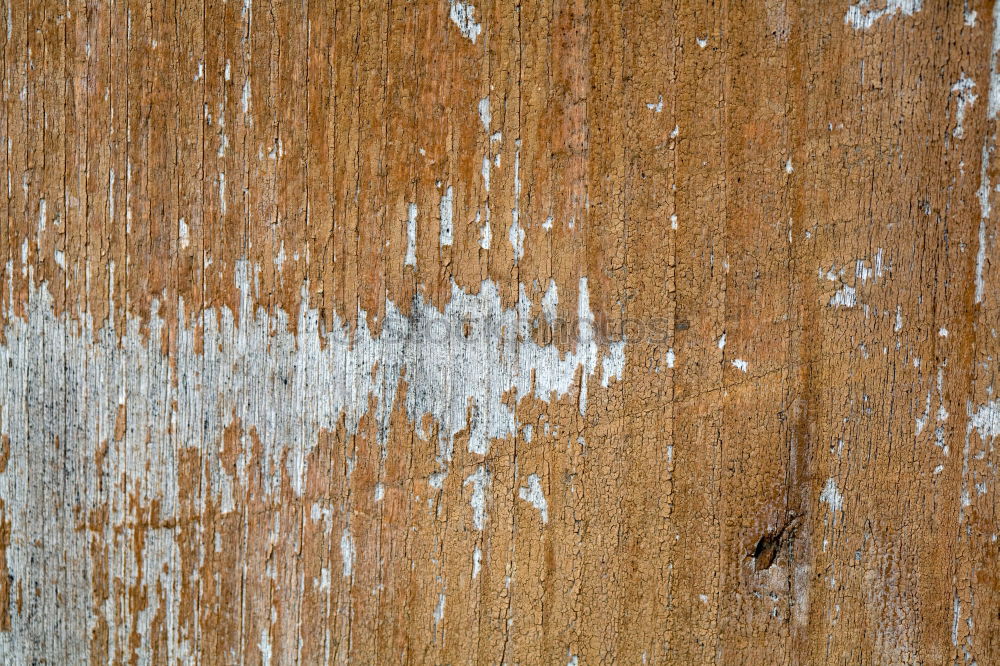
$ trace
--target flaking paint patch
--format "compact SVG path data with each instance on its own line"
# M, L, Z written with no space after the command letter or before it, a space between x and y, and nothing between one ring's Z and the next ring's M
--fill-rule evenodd
M481 531L485 528L486 512L486 491L490 480L488 471L484 465L480 465L473 474L469 475L463 482L463 486L471 486L470 503L472 510L472 519L473 525L477 530Z
M355 554L353 538L349 529L345 528L342 533L340 543L340 547L342 562L342 574L344 578L350 578L353 571L353 565Z
M411 266L416 266L417 222L418 211L416 203L408 203L407 214L407 246L404 261L404 265Z
M524 253L524 246L525 232L520 223L520 198L521 192L520 169L520 139L516 143L514 167L514 206L512 210L512 221L509 229L508 238L512 247L514 262L518 264Z
M526 480L527 486L522 486L519 490L519 498L526 501L539 511L543 524L546 524L548 520L548 505L542 488L540 476L536 474L530 474Z
M886 0L884 6L875 9L872 4L881 5L881 2L873 3L868 0L861 0L855 4L850 6L844 18L845 23L857 30L868 30L881 18L891 16L897 13L901 13L905 16L911 16L922 9L923 0Z
M958 139L964 137L964 122L968 106L971 107L978 97L972 91L976 84L973 80L965 76L964 71L957 82L952 86L951 91L955 94L956 102L956 106L955 127L951 134Z
M990 120L995 119L1000 108L1000 71L998 71L998 54L1000 54L1000 4L995 3L992 10L993 28L991 46L990 69L990 79L988 101L988 116Z
M608 353L603 359L602 364L602 376L601 383L603 387L607 387L611 378L621 381L625 362L625 348L626 342L624 339L619 341L610 343Z
M439 206L439 219L440 223L439 242L442 247L452 245L454 238L453 220L454 200L454 193L453 188L450 184L441 196Z
M11 451L6 473L0 475L0 492L14 536L6 558L11 576L33 587L43 571L91 558L88 532L61 529L105 505L109 495L91 492L107 478L129 478L129 497L113 491L102 538L110 547L109 571L145 594L144 609L106 608L93 612L91 569L79 573L87 581L60 588L44 585L19 616L14 631L0 634L0 649L14 661L55 653L68 639L84 645L99 621L114 627L110 650L120 656L133 628L141 638L136 654L151 654L155 618L180 604L181 577L164 574L182 567L176 529L152 529L137 542L130 507L157 505L161 524L176 524L182 501L178 478L183 447L164 445L169 442L218 442L230 425L256 432L263 449L253 460L264 496L280 498L284 486L301 497L309 456L322 430L356 434L363 418L370 418L384 447L400 383L406 381L405 414L420 432L427 414L437 434L439 468L446 473L456 435L467 432L472 453L487 454L491 440L513 436L520 428L514 405L529 394L548 403L579 388L579 410L586 411L587 384L602 357L594 333L586 278L579 279L578 339L567 352L523 336L523 318L532 308L524 295L516 307L504 308L497 285L486 279L473 294L453 284L449 302L439 309L417 295L407 316L389 300L378 336L368 329L363 311L353 329L335 314L330 328L321 332L319 310L310 306L306 284L297 315L255 306L259 268L243 260L236 262L234 283L240 295L236 312L224 307L190 315L183 300L178 303L177 322L170 326L171 354L162 347L167 325L155 300L148 319L110 317L97 327L89 315L56 314L48 286L29 279L23 310L8 309L0 352L0 405L25 405L24 409L2 411ZM235 510L239 484L246 486L250 462L244 455L229 469L217 446L203 448L204 491L224 513ZM472 485L473 526L482 530L486 519L487 468L481 465ZM355 558L353 538L346 530L340 537L344 571L349 574ZM50 497L46 483L24 485L25 478L63 478L66 492ZM47 412L46 385L56 389L65 408L55 420ZM281 419L284 406L310 404L310 419ZM21 535L61 532L60 548ZM169 645L184 645L176 622L165 628ZM46 636L44 628L56 621L63 628L61 637ZM319 516L329 532L332 509L319 508ZM98 456L98 448L117 432L121 439ZM121 404L127 406L127 419L116 429ZM24 381L43 373L57 382ZM6 287L13 295L13 267L9 267ZM116 312L115 293L109 290L111 312ZM59 436L60 449L49 445Z
M475 44L482 29L480 24L475 21L475 14L476 10L473 4L452 0L449 15L451 20L458 28L462 35Z
M820 501L827 504L833 515L842 510L843 502L843 497L836 483L835 479L831 477L826 482L820 495Z

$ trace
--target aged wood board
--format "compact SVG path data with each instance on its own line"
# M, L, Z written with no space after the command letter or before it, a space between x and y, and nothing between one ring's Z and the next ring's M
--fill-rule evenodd
M998 224L1000 213L1000 8L982 0L524 1L3 0L0 10L2 52L0 278L0 662L9 663L389 664L1000 663Z

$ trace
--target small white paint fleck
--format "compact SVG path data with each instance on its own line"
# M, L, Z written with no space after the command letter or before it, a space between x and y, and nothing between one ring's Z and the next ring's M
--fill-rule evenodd
M673 230L677 230L678 226L678 218L676 214L672 214L670 217L671 229Z
M972 79L966 77L964 71L957 82L952 86L951 91L956 95L956 125L951 134L958 139L964 137L964 121L968 107L970 107L976 101L977 97L972 91L976 84Z
M244 114L248 114L251 103L251 83L249 77L245 81L242 91L241 102L242 110Z
M856 288L845 285L834 294L829 301L829 305L833 307L855 307L857 303Z
M524 244L525 232L521 227L519 223L519 205L521 189L520 174L520 165L519 152L520 140L516 144L518 147L515 152L514 173L514 207L512 210L512 222L509 230L508 237L513 250L514 263L518 263L522 257L524 252Z
M944 327L941 327L938 332L939 337L948 337L949 333L948 329Z
M625 355L624 351L626 342L622 340L610 343L609 348L609 352L602 361L602 378L601 382L603 387L607 387L612 377L619 381L621 380L625 361Z
M439 242L442 247L447 246L451 246L453 242L453 188L450 184L441 197L439 206L440 224Z
M39 235L45 231L47 224L47 203L45 198L41 198L39 202L38 213L37 231Z
M876 21L885 16L891 16L900 11L904 16L911 16L922 9L923 0L886 0L884 8L872 9L870 0L860 0L856 4L849 7L844 19L845 23L857 30L869 30Z
M404 265L411 266L416 266L416 228L418 211L416 203L412 202L408 204L407 222L407 244L404 262Z
M670 138L676 138L679 134L679 125L675 125L674 129L672 130L670 134Z
M557 286L554 280L550 279L549 285L541 301L541 310L547 324L551 326L557 317L558 295L558 291Z
M994 3L992 15L994 28L992 37L990 65L990 81L988 97L988 116L991 120L995 118L1000 108L1000 71L998 71L998 66L997 57L1000 52L1000 3Z
M978 237L978 247L976 259L975 274L975 303L981 303L984 293L984 269L986 253L986 217L981 217L979 226Z
M272 649L269 631L267 626L260 631L260 639L257 646L261 654L261 661L264 666L270 666L272 659Z
M696 38L696 42L698 46L702 49L706 48L708 41L707 37L703 38Z
M895 318L894 331L897 332L901 331L903 327L903 318L901 305L897 305Z
M227 59L224 70L224 78L227 82L231 80L231 62Z
M490 209L488 204L486 207L486 215L480 230L479 245L484 250L489 250L491 246L492 232L490 222Z
M184 217L179 218L178 233L178 241L181 249L186 249L189 245L190 241L189 232L189 228Z
M434 619L435 625L439 624L444 618L446 595L440 592L437 605L434 612Z
M719 338L717 342L717 345L720 350L724 349L726 345L726 333L723 333Z
M791 158L788 158L785 163L784 168L786 174L791 174L794 170Z
M283 239L279 243L279 249L273 261L274 264L278 273L283 273L283 265L287 258L284 246Z
M383 483L380 482L375 485L373 496L375 502L381 502L384 498L385 492L385 488Z
M547 503L542 488L540 478L537 474L531 474L527 479L527 487L522 486L519 490L519 498L528 502L540 512L543 524L547 523L548 518L547 507Z
M842 509L843 501L843 497L837 486L835 479L831 477L826 482L819 498L820 501L827 504L831 512L837 512Z
M971 27L975 27L977 20L977 11L973 10L970 10L966 7L963 12L964 25Z
M699 594L698 597L699 597L699 601L704 604L707 604L709 600L708 596L704 594Z
M479 117L484 130L488 133L491 125L491 120L490 99L488 96L479 100L478 109Z
M345 528L342 533L340 545L343 566L342 571L343 578L350 578L352 574L353 562L355 553L354 550L353 538L348 528Z
M459 29L462 35L475 43L482 29L480 24L475 22L475 7L468 3L452 0L450 10L450 19Z
M55 250L54 253L54 258L55 262L61 269L65 271L66 267L65 255L63 251Z
M970 426L978 431L983 440L1000 436L1000 400L995 400L980 407L971 417Z
M225 215L227 211L226 193L225 176L225 172L220 172L218 179L218 193L220 205L220 210L223 215Z
M940 474L944 469L944 465L938 464L933 470L933 474L936 475Z
M554 219L550 214L546 219L541 226L543 230L548 231L552 229Z
M663 99L662 94L658 96L658 101L654 103L646 103L646 108L653 111L656 113L661 113L663 109Z
M673 348L669 348L666 354L665 358L668 368L674 368L676 357Z
M472 575L472 579L475 580L480 572L481 566L482 553L480 547L476 546L473 553Z
M473 474L469 475L464 481L463 486L472 485L472 490L470 498L470 502L473 512L473 524L476 529L480 531L484 530L486 515L486 489L489 483L489 474L484 465L480 465Z
M491 162L489 156L484 156L482 160L481 175L484 185L484 190L488 193L490 190L490 184Z
M748 370L748 362L742 359L735 359L732 361L732 365L742 372L746 373Z

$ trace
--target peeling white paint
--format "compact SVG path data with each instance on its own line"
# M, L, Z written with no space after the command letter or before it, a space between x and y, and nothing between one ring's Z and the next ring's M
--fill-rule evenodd
M225 215L227 211L226 192L226 178L224 172L219 172L218 177L218 194L221 214Z
M547 324L552 325L557 317L558 297L558 290L555 281L550 279L549 285L541 301L541 308L543 316Z
M827 479L819 498L820 501L827 504L831 512L834 513L841 511L843 504L843 497L837 486L835 479L831 477Z
M478 111L481 123L485 132L489 133L491 124L490 98L488 96L481 99L478 104Z
M603 387L607 387L611 378L621 381L625 360L625 346L626 342L624 339L610 344L608 353L604 358L602 362L602 376L601 383Z
M373 422L378 440L385 447L398 396L409 420L426 439L425 421L436 431L439 468L446 471L456 436L467 433L472 453L486 455L492 440L514 436L521 428L514 405L529 394L548 403L579 389L578 410L585 412L588 383L603 357L595 338L586 277L580 279L577 311L579 336L566 352L523 335L524 312L532 312L525 296L515 307L504 308L497 285L486 279L470 293L453 284L449 301L439 308L417 295L405 314L387 299L379 335L368 329L366 312L359 312L353 329L336 312L321 330L319 309L309 306L307 284L297 313L256 306L259 266L238 260L233 278L240 298L234 312L225 307L192 314L183 300L178 302L177 322L169 324L172 348L169 356L161 346L167 327L154 300L148 319L110 317L97 326L89 316L56 315L48 286L29 283L23 315L9 309L0 346L0 405L25 405L21 410L0 409L0 430L11 438L8 473L0 475L0 498L8 508L12 534L45 533L67 523L65 518L97 509L88 503L102 478L129 478L129 501L145 507L156 500L162 521L177 521L182 500L176 476L185 447L221 441L224 430L238 421L244 431L256 430L262 449L258 457L238 456L234 470L223 463L217 446L204 446L204 491L224 512L235 510L238 493L258 473L263 496L280 497L284 485L301 497L310 454L322 430L357 433L362 420ZM147 532L141 553L122 548L109 555L114 574L150 592L149 623L156 616L157 604L177 604L180 580L162 575L181 566L175 530L159 529ZM84 643L98 617L90 613L89 584L48 589L24 611L17 638L0 638L0 646L46 644L41 628L57 620L67 634ZM90 555L86 532L66 531L59 551L28 539L13 539L6 555L11 572L18 580L38 581L38 566L57 567L61 561L87 562ZM111 494L114 504L105 537L109 545L130 542L134 529L125 498ZM487 470L483 465L471 478L474 527L483 529L486 519ZM40 371L54 378L67 407L54 419L41 394ZM127 406L128 420L121 442L108 448L101 472L94 465L98 447L114 433L120 404ZM344 574L350 575L356 547L348 530L339 535ZM23 480L39 475L62 478L66 492L52 496L46 483L24 485ZM308 405L304 419L279 418L286 405ZM547 314L558 314L557 292L552 282ZM317 515L325 522L332 509L320 507ZM8 268L6 289L13 289L15 277ZM48 446L59 434L62 448ZM111 291L111 310L119 308ZM119 650L128 640L115 638Z
M1000 437L1000 400L995 400L982 406L973 413L970 422L970 427L978 431L981 438L984 440Z
M748 372L748 361L741 359L735 359L732 361L732 365L739 370L745 373Z
M984 272L986 253L986 217L981 217L979 225L978 236L978 245L975 268L975 288L974 297L975 303L981 303L983 298L985 286L984 277Z
M488 204L486 207L486 214L484 223L480 228L479 246L484 250L489 250L491 246L492 232L490 222L490 209Z
M251 102L251 82L248 76L244 83L242 91L241 100L242 111L245 114L249 113Z
M995 119L1000 108L1000 71L998 71L998 53L1000 53L1000 4L994 3L992 12L993 24L993 31L991 45L990 70L990 81L988 99L988 117L990 120Z
M480 531L484 530L486 515L486 490L489 484L490 480L489 474L484 465L479 465L474 473L468 476L463 482L463 486L471 486L470 504L473 514L473 524L476 529Z
M481 569L482 552L479 546L477 545L474 550L473 555L472 574L472 579L475 580L478 576Z
M844 19L845 23L857 30L868 30L882 17L891 16L899 12L906 16L911 16L922 9L923 0L885 0L885 6L877 9L873 8L870 0L862 0L849 7Z
M440 199L439 208L439 219L440 223L439 242L440 246L451 246L454 240L453 217L453 206L454 198L453 187L449 185Z
M834 293L829 302L829 306L834 307L855 307L857 303L856 288L844 284L839 290Z
M348 528L345 528L342 533L340 544L342 563L342 574L344 578L351 578L355 553L354 548L353 538Z
M535 474L530 474L527 479L527 486L522 486L519 490L519 498L529 503L540 512L541 518L544 525L548 522L547 502L542 487L539 475Z
M438 594L438 602L433 615L435 625L438 625L444 618L445 610L446 596L443 592Z
M178 241L181 249L186 249L190 243L190 239L189 228L184 217L179 218L178 231Z
M416 230L418 212L417 205L412 202L408 204L407 221L407 246L404 261L404 265L411 266L416 266L416 238L417 228Z
M512 222L509 231L508 237L512 247L514 262L518 263L523 255L524 251L524 246L525 232L520 225L519 207L521 191L520 170L520 139L516 143L514 170L514 206L512 210Z
M452 0L450 7L450 19L459 29L462 35L475 43L482 29L480 24L475 22L475 8L472 4L461 2L456 0Z
M968 107L971 107L978 97L972 91L976 84L973 80L965 76L964 71L957 82L952 86L951 91L955 94L956 100L956 125L951 134L958 139L964 137L964 122Z

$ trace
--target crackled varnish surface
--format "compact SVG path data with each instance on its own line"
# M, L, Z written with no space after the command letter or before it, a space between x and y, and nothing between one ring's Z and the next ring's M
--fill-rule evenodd
M981 0L834 2L346 2L7 0L2 7L0 306L0 654L4 663L732 663L998 663L1000 656L998 289L1000 10Z

